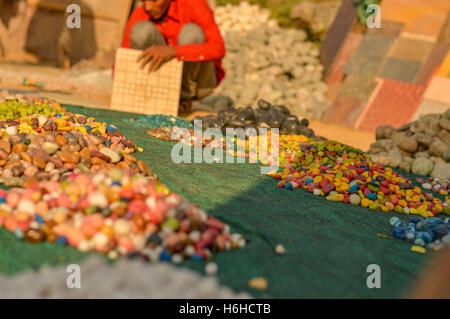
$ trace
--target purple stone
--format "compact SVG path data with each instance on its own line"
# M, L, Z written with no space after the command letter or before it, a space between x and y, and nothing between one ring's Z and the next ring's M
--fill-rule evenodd
M398 186L402 189L408 189L412 188L412 185L409 183L400 182L399 184L398 182Z

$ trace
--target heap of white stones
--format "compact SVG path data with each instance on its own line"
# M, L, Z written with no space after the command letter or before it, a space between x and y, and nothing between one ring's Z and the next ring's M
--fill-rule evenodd
M245 106L250 105L255 107L258 99L263 98L274 104L283 104L289 108L291 112L300 116L319 118L329 105L329 101L324 97L327 87L322 80L323 67L319 62L319 49L311 42L306 41L307 35L305 31L296 29L286 29L280 28L276 20L270 18L270 12L255 5L251 5L244 1L237 6L229 5L215 8L215 18L223 35L227 50L227 54L223 62L227 75L218 88L216 92L231 98L237 106Z

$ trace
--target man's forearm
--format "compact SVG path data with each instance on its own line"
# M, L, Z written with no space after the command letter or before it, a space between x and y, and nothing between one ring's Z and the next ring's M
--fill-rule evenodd
M226 51L224 45L218 43L210 42L200 44L189 44L187 45L175 46L176 50L176 57L180 60L184 61L193 62L212 61L222 59L225 55Z

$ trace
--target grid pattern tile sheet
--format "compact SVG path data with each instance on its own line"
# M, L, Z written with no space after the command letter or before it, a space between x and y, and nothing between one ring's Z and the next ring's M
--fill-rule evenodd
M136 62L137 58L143 51L138 50L119 48L116 55L115 72L111 103L111 109L130 112L146 114L151 114L178 115L179 103L182 76L183 62L174 59L164 64L156 72L148 73L148 66L141 71L140 64Z

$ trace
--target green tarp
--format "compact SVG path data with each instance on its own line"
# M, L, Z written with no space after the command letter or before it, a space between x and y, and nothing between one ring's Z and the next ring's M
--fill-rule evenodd
M337 298L386 298L405 297L426 262L431 257L432 253L422 254L411 252L409 243L399 240L379 237L378 233L391 234L392 228L389 224L390 217L402 215L369 210L360 206L331 202L302 190L290 191L276 187L276 180L260 173L259 164L174 164L169 156L174 143L159 141L147 136L144 129L132 127L123 122L122 118L136 116L131 114L72 106L67 106L69 111L81 113L117 126L125 136L144 148L144 153L135 153L136 157L145 161L153 171L171 190L181 195L231 226L231 230L242 234L250 241L244 249L219 253L212 258L219 266L218 276L221 283L237 291L246 291L258 298L307 298L314 297ZM0 228L0 273L14 274L31 268L35 269L44 264L68 264L85 258L88 254L81 253L72 248L50 244L30 244L18 240L6 230ZM369 275L366 271L368 264L378 264L381 268L381 289L369 289L365 283ZM249 288L248 281L254 277L266 277L269 285L267 291L261 292ZM205 262L185 261L178 267L186 267L203 272ZM287 250L282 256L274 254L274 246L281 243Z

